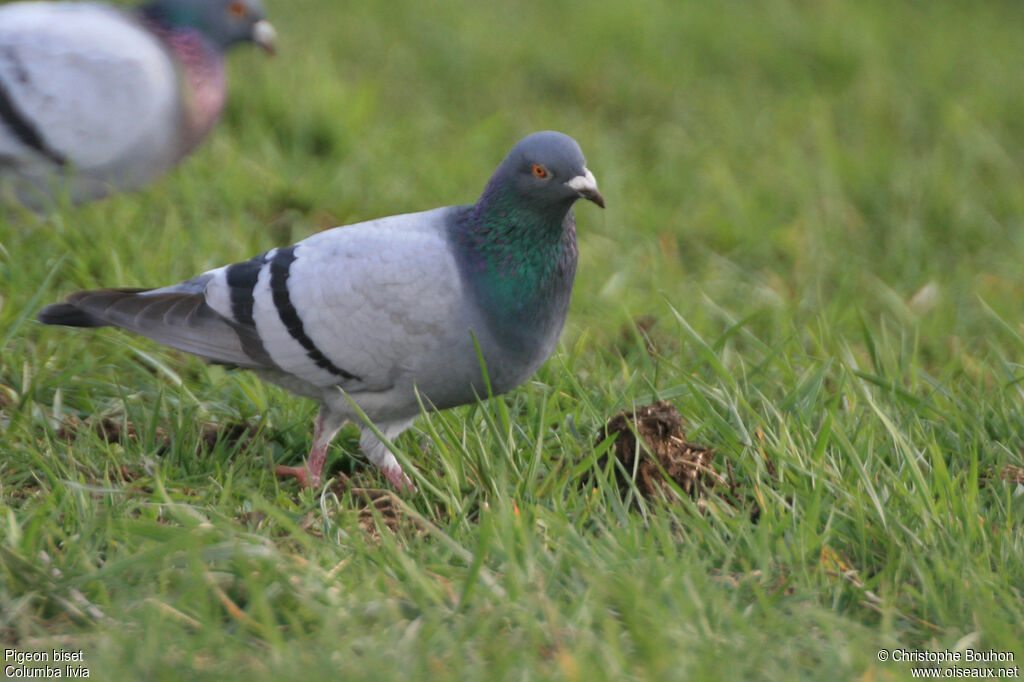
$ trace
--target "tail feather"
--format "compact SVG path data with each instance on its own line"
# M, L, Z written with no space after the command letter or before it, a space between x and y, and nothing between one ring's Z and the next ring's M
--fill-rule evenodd
M37 316L39 322L49 325L59 325L75 327L97 327L108 326L110 324L68 303L55 303L46 306L40 310Z
M246 348L253 349L254 330L242 328L226 319L211 308L201 292L135 289L98 289L73 293L62 303L48 305L36 316L41 323L83 327L116 326L215 362L250 367L268 366L269 357L246 352Z

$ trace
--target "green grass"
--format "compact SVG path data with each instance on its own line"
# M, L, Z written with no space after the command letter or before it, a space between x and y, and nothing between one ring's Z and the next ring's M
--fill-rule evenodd
M6 647L82 649L93 679L906 679L912 665L877 660L878 649L996 649L1024 659L1024 494L998 472L1024 463L1024 72L1019 65L1024 19L1017 2L536 2L271 2L268 8L282 38L277 60L242 49L230 59L231 97L223 122L194 158L143 192L40 217L0 208L0 637ZM353 495L303 493L270 475L273 461L299 462L309 448L314 407L256 380L116 332L44 328L32 320L38 307L80 287L166 284L338 224L472 200L515 140L548 127L578 138L608 202L608 209L578 208L581 266L561 347L531 382L503 398L422 418L396 445L420 474L420 492L402 498L400 530L366 534ZM763 509L757 524L721 504L702 517L688 500L629 505L595 469L594 437L610 415L660 398L679 406L691 439L711 446ZM371 488L385 485L358 455L356 429L347 428L330 454L329 468ZM138 436L110 444L87 429L63 438L60 426L94 414L134 424ZM251 435L200 447L200 424L252 424ZM652 315L652 356L632 324Z

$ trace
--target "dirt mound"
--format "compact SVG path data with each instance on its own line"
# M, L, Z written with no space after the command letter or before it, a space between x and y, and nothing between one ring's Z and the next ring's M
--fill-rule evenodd
M751 518L756 520L760 512L756 504L745 503L730 464L726 461L724 474L715 464L715 452L713 448L688 441L683 426L683 418L677 408L669 401L661 401L631 411L624 411L613 416L598 435L595 445L600 446L607 438L617 437L610 451L622 466L613 468L615 481L624 495L634 483L639 493L648 499L677 499L674 485L696 502L700 510L704 511L711 495L716 496L737 509L751 508ZM608 462L607 455L599 459L598 466L604 468ZM638 447L637 435L643 443Z

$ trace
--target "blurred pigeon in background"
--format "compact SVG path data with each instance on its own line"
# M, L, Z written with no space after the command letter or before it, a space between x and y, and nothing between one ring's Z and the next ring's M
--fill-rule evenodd
M266 379L320 403L311 452L304 467L277 467L277 474L295 476L303 486L319 486L327 447L345 421L359 418L346 396L351 397L389 440L406 430L420 411L417 392L429 409L442 409L472 402L487 395L477 343L494 393L508 392L528 379L553 351L565 321L578 259L573 204L582 197L604 207L604 201L577 143L567 135L551 131L532 134L519 142L497 168L476 203L384 218L324 231L288 247L273 249L246 261L215 269L179 284L158 289L103 289L73 293L66 302L46 306L37 316L42 323L84 327L118 326L214 362L252 369ZM366 428L360 442L365 455L401 490L412 484L386 445Z
M275 33L264 17L259 0L154 0L132 12L101 3L51 2L17 2L0 6L0 185L5 193L36 209L47 205L50 198L66 193L75 204L143 186L177 164L202 141L217 120L225 101L224 51L236 43L251 41L273 52Z

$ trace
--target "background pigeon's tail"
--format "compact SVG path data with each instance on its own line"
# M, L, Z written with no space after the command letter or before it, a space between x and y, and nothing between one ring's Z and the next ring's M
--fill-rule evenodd
M37 319L44 324L83 327L116 326L214 362L250 367L272 364L263 360L262 347L254 330L231 324L206 303L204 294L196 291L191 281L178 286L161 289L100 289L74 292L65 302L48 305L38 313Z

